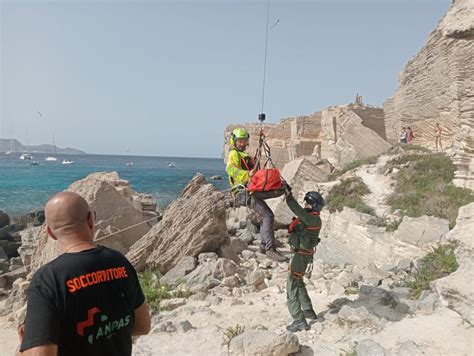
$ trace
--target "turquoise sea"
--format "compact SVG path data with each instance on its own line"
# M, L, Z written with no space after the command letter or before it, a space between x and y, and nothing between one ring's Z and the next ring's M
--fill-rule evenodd
M129 181L133 189L139 192L151 194L156 200L160 209L165 208L173 199L177 197L190 179L198 172L202 173L219 189L223 190L228 188L223 159L131 156L99 155L57 155L58 161L54 162L45 162L46 154L33 154L33 159L40 163L36 166L30 165L31 161L20 160L20 154L6 155L0 153L0 209L12 216L23 214L43 207L49 196L68 187L71 183L84 177L93 172L104 172L117 171L121 178ZM70 165L61 164L64 158L76 162ZM210 180L213 175L221 175L223 180ZM168 162L175 162L176 168L168 167ZM133 161L133 166L126 166L127 161Z

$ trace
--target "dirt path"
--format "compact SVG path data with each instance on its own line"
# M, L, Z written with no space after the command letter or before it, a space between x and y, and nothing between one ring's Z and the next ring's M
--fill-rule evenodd
M390 213L390 207L385 203L386 199L393 191L394 182L392 178L383 174L379 173L380 169L393 157L389 156L381 156L375 164L362 166L354 173L361 178L368 187L371 193L364 197L364 202L375 210L377 216L382 217Z

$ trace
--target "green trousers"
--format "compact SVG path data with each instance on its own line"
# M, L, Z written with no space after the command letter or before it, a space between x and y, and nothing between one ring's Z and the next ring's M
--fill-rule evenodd
M294 320L299 320L303 319L303 310L307 310L312 309L312 304L305 285L303 278L305 272L308 264L312 262L313 257L311 256L300 255L295 253L292 258L290 265L291 269L288 274L287 283L287 303L289 311Z

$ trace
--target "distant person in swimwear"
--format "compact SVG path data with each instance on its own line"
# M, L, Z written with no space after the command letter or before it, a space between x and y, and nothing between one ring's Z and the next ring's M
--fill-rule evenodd
M443 148L441 140L442 129L439 124L440 123L437 123L434 130L435 134L435 147L437 151L439 150L438 147L439 144L440 149L443 150Z

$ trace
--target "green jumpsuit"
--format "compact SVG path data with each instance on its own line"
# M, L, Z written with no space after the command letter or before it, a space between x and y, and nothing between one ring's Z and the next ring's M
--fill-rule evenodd
M312 305L311 300L307 292L303 278L308 265L313 261L314 248L320 242L319 235L321 224L319 213L309 212L300 206L291 194L287 196L286 201L290 209L297 217L290 226L290 233L288 241L294 251L291 261L287 281L287 302L289 311L294 320L303 320L303 310L312 310Z

